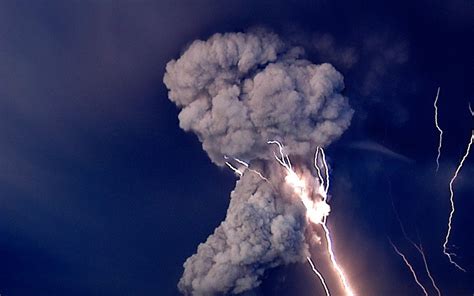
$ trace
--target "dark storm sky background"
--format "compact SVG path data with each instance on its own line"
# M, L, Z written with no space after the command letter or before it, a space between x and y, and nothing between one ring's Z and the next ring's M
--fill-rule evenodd
M176 285L181 275L183 263L224 218L235 176L211 164L196 137L179 129L176 108L168 99L162 79L166 62L178 57L187 44L198 38L205 39L215 32L240 31L256 25L266 26L288 39L296 39L304 44L312 62L332 62L344 75L347 95L356 111L352 125L341 138L327 149L332 169L332 212L329 219L338 256L359 295L420 295L421 291L388 243L388 235L413 262L426 286L430 286L417 253L403 238L392 209L392 199L411 237L416 240L418 232L438 283L445 295L471 295L474 291L474 234L472 230L474 203L474 154L466 163L456 184L456 212L452 242L457 245L458 261L469 273L455 271L441 251L449 208L448 182L471 136L472 120L467 108L469 100L474 103L473 63L474 3L468 1L277 1L24 1L0 1L0 294L5 295L178 295ZM323 291L304 264L278 268L269 272L257 292L263 295L317 295ZM438 136L433 124L433 100L440 85L440 122L446 133L440 171L435 175L435 161ZM378 143L407 158L391 156L372 149L355 149ZM326 273L331 273L323 256L317 265ZM341 58L343 52L351 52L349 61Z

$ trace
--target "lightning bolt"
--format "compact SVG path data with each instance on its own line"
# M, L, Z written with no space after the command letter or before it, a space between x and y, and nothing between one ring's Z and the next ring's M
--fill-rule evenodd
M421 241L419 246L412 241L407 234L405 230L405 228L403 224L396 208L392 197L392 186L390 180L389 181L389 193L391 200L392 208L398 222L403 235L404 235L405 239L411 243L417 250L421 255L424 263L425 270L427 274L430 279L433 286L437 292L439 296L441 296L441 293L432 275L424 252L421 243Z
M353 293L348 281L342 269L337 262L335 256L332 246L332 241L330 235L329 229L327 227L325 223L320 223L324 230L326 238L327 244L327 248L330 255L330 259L334 268L335 268L342 283L347 296L354 296L354 293Z
M457 264L452 258L456 254L448 252L448 245L451 232L452 228L452 220L455 212L454 195L453 185L464 163L470 152L470 149L473 143L474 139L474 130L473 132L468 145L466 151L459 164L454 174L449 183L450 197L451 210L449 215L448 224L448 228L443 245L443 252L449 259L450 263L462 271L466 272L467 271Z
M438 106L437 104L439 96L440 91L440 87L438 87L437 93L436 97L434 101L435 117L435 125L437 129L439 132L439 137L438 152L436 160L437 165L436 172L438 172L439 168L439 160L441 155L442 141L443 132L439 125L438 118Z
M329 171L325 156L324 150L320 147L317 147L317 149L315 153L314 161L314 165L317 171L319 179L321 184L320 188L324 189L323 199L327 199L327 193L329 189ZM322 158L322 163L325 170L325 177L327 177L323 179L319 166L318 162L319 158L319 154L321 154Z
M329 188L329 171L325 156L324 150L320 147L317 147L317 149L315 153L314 162L314 167L316 168L320 184L318 192L323 198L323 202L327 202L328 195L327 195ZM322 166L324 167L325 171L325 178L322 177L321 171L318 163L319 157L320 153L322 157ZM323 219L323 224L325 224L328 216L324 216Z
M415 247L422 257L425 269L426 272L434 288L437 292L439 296L441 296L441 292L437 285L435 280L431 273L425 254L422 247L421 243L418 245L412 241L409 237L406 232L403 224L394 203L393 198L391 198L392 208L397 219L402 233L407 241L408 241ZM392 195L391 187L391 183L389 180L389 188L390 198Z
M319 192L322 196L325 203L327 199L327 194L329 190L329 171L324 151L322 147L317 147L314 160L314 165L317 171L320 182L320 188ZM331 261L339 276L342 283L349 295L353 295L349 284L346 278L342 269L337 262L333 250L332 245L332 241L330 237L330 233L328 228L326 224L327 216L324 216L321 224L325 233L327 243L327 247L329 252ZM318 164L319 154L321 155L322 162L325 172L325 178L323 179L320 169Z
M425 269L427 274L430 279L433 286L437 292L438 296L441 296L441 292L436 283L433 276L432 275L428 266L427 260L424 252L421 243L418 245L409 239L408 239L412 244L418 251L421 255L424 263Z
M291 162L287 154L285 154L283 145L277 141L269 141L266 143L278 145L280 156L279 156L274 152L275 159L287 170L287 175L285 179L295 190L305 207L306 207L308 220L313 223L321 225L324 231L329 255L333 267L337 273L340 280L344 288L345 294L348 296L353 296L354 294L346 277L341 267L337 262L333 249L333 245L329 230L326 224L326 218L329 213L330 209L329 205L326 202L329 185L328 167L325 158L324 150L320 147L318 147L315 155L315 166L318 173L320 184L318 190L323 199L319 202L315 202L310 199L306 187L305 181L300 178L292 168ZM322 155L322 160L326 173L326 181L325 183L317 162L319 153ZM322 275L318 272L317 274L321 275L320 279L324 282Z
M234 157L233 159L237 162L243 165L247 168L249 168L249 164L248 163L244 161Z
M237 162L244 166L244 167L260 177L262 179L267 182L270 182L267 178L263 176L263 174L258 171L254 169L251 169L248 163L242 160L235 157L233 159Z
M244 175L242 174L244 173L237 168L233 166L230 162L226 161L225 164L233 171L234 171L235 174L240 176Z
M470 103L467 105L469 106L469 110L472 116L474 116L474 110L472 108Z
M316 268L310 257L307 257L307 259L314 273L318 276L320 280L322 285L323 285L326 295L326 296L330 296L330 293L326 283L323 276L322 275Z
M242 165L245 167L245 170L248 170L257 175L262 179L267 182L270 183L270 181L265 177L264 177L262 173L254 169L251 169L248 163L244 161L237 158L233 157L233 160ZM242 170L237 168L228 161L226 161L225 164L232 170L236 173L236 175L242 176L243 175L243 171ZM229 160L229 158L228 156L224 156L224 159Z
M426 296L428 296L427 290L426 289L419 281L415 271L414 271L413 267L409 262L403 253L402 254L389 238L389 241L396 253L402 258L404 262L411 272L415 281L417 284L423 291L425 295Z

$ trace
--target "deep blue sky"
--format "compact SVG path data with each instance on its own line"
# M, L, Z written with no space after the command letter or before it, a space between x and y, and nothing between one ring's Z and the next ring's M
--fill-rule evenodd
M454 269L440 251L449 208L448 182L466 146L473 127L467 104L474 101L473 64L474 5L469 1L290 1L24 1L0 1L0 294L5 295L178 295L176 285L182 272L182 263L224 218L235 179L231 173L212 165L195 136L179 130L176 107L168 100L162 78L166 61L178 57L188 43L216 32L241 31L256 25L266 26L288 39L296 39L307 47L308 56L315 62L331 62L344 74L347 94L356 112L352 125L342 138L327 149L332 169L332 212L328 222L335 236L335 248L359 295L420 295L420 291L388 243L387 235L407 254L421 274L420 256L403 238L391 205L393 201L410 235L416 241L418 232L438 283L445 295L472 295L474 291L474 235L472 230L474 203L474 155L467 161L456 184L456 202L458 206L452 240L457 246L458 262L469 271L464 274ZM264 295L316 295L321 289L305 264L274 269L267 275L259 291ZM437 134L433 124L433 100L440 85L440 122L446 132L440 172L435 174ZM405 161L370 150L350 148L361 142L378 143L412 160ZM358 55L357 62L350 66L340 61L337 52L349 48ZM324 35L332 37L331 50L318 51L313 41Z

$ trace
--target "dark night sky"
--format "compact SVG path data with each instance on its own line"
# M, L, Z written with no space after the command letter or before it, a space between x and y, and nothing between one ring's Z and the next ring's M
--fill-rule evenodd
M392 199L410 236L416 240L419 234L433 272L444 295L472 295L474 291L474 234L472 230L474 203L474 155L468 159L456 183L456 213L452 240L457 246L458 260L469 272L462 273L453 268L441 252L449 208L448 183L471 135L472 120L466 104L474 101L473 65L474 7L472 1L234 1L0 1L0 295L179 295L176 286L182 272L182 264L223 219L236 178L230 172L212 165L196 137L179 129L176 108L168 99L162 79L167 61L178 57L187 44L198 38L204 39L216 32L241 31L254 26L266 26L285 38L303 43L310 59L316 63L331 62L345 76L345 93L356 111L352 124L341 139L326 149L332 169L332 212L328 222L334 234L336 252L359 295L422 295L402 262L388 244L387 235L408 255L428 287L418 253L404 239L392 209ZM324 295L306 264L273 269L266 275L259 292L265 295ZM440 122L446 133L439 174L434 174L438 135L434 127L432 102L440 85ZM368 149L352 148L361 143L378 143L409 159L405 160ZM350 49L358 59L351 66L343 62L339 53ZM332 38L327 47L319 47L323 38Z

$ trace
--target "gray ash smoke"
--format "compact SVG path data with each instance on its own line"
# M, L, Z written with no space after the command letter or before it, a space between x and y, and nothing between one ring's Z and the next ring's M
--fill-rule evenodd
M346 98L341 93L344 87L342 75L329 64L316 65L303 58L303 48L288 46L275 34L265 30L256 30L246 33L215 34L206 41L198 40L192 43L179 59L170 61L167 65L164 81L169 90L169 97L181 110L179 115L180 127L197 135L204 149L214 163L220 166L225 165L224 156L231 156L246 160L264 172L272 184L266 182L247 170L237 183L233 192L226 218L205 243L200 244L196 253L185 261L183 275L178 286L183 293L193 295L212 295L224 293L239 293L257 287L265 270L276 266L305 260L308 248L304 236L306 224L304 207L291 197L292 193L286 191L283 185L283 172L274 162L272 147L267 144L267 140L278 140L286 145L288 154L303 158L310 158L316 146L326 146L340 136L349 127L353 112Z

